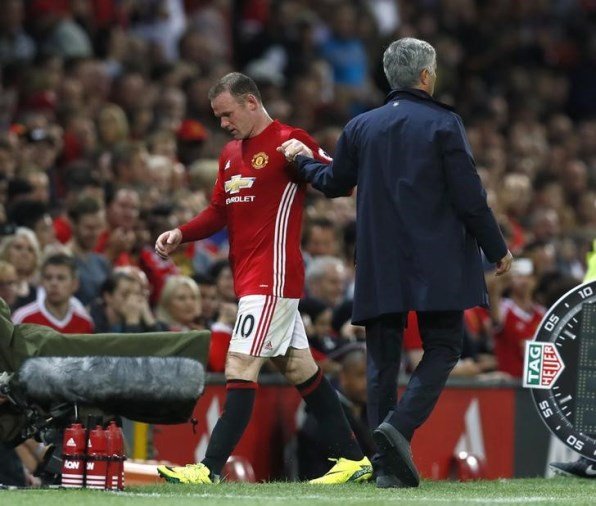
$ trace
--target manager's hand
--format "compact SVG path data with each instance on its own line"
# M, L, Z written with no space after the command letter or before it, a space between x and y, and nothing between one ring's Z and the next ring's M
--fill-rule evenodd
M496 270L495 275L498 276L502 275L509 271L511 267L513 259L513 256L509 250L508 250L506 255L500 260L496 264L497 269Z
M289 139L276 149L281 152L289 162L293 162L297 155L303 155L313 159L313 153L311 149L307 147L304 143L296 139Z
M155 251L161 258L166 259L169 257L170 253L174 251L182 241L182 235L181 231L177 228L170 230L163 233L157 238L155 245Z

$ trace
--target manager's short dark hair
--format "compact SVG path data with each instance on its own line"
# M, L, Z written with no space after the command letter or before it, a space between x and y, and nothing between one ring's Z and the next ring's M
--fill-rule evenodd
M208 99L211 101L224 92L228 92L239 101L243 101L247 95L251 94L256 97L258 101L262 103L261 93L253 79L246 75L238 72L233 72L225 75L208 91Z

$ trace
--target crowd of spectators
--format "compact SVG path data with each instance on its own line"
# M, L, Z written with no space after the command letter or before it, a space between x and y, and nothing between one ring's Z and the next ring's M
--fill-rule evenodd
M492 303L491 312L477 308L466 312L466 353L452 374L480 378L490 375L521 376L522 342L531 337L545 309L584 277L586 255L596 234L596 4L588 0L422 0L414 2L395 0L3 0L0 29L0 296L12 307L15 321L43 323L64 332L137 332L210 328L213 334L208 369L221 372L237 309L228 257L226 231L182 248L167 262L154 255L153 244L158 234L190 219L205 207L217 172L219 152L228 139L212 114L206 92L219 77L237 69L256 79L271 117L308 130L326 151L332 154L343 125L354 115L381 104L388 89L381 67L381 55L389 41L408 35L424 39L436 46L438 57L437 99L454 106L463 117L479 172L512 252L520 259L506 278L495 278L487 265L487 282ZM363 349L363 329L350 324L353 287L356 195L331 201L312 190L308 195L302 243L306 267L306 290L300 308L316 360L335 379L348 415L362 421L365 398ZM410 313L404 341L406 368L413 369L423 354L415 314ZM301 438L316 435L306 423ZM27 466L32 474L37 464L32 460Z
M206 91L220 76L237 69L256 79L271 117L308 130L326 151L332 154L343 125L356 114L381 104L388 87L382 73L381 54L390 40L414 35L436 46L438 58L437 99L450 104L462 115L481 178L513 254L523 260L505 279L495 279L486 267L493 312L475 309L466 312L466 352L454 375L475 376L497 371L519 378L523 340L530 338L545 308L584 276L586 256L596 232L596 4L586 0L495 0L424 0L415 2L384 0L4 0L0 20L0 294L23 321L38 310L58 329L68 333L73 315L83 315L95 332L134 332L209 328L213 335L209 369L221 372L236 310L225 230L206 240L184 246L167 262L157 257L152 248L158 234L188 220L206 206L217 171L217 156L228 138L212 115ZM306 267L306 289L300 307L316 358L328 374L339 375L342 365L332 358L340 346L363 339L363 329L350 325L353 286L356 195L328 201L312 189L308 195L302 244ZM407 365L414 368L422 353L415 316L411 314L405 340ZM48 279L46 270L70 270L65 254L73 258L78 280Z

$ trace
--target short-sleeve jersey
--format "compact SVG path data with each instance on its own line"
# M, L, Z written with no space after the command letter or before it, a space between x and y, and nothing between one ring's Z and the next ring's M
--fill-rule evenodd
M535 304L530 312L526 312L511 299L503 299L501 303L502 323L501 328L496 331L494 338L494 352L497 359L498 366L498 370L508 373L515 377L521 377L523 372L524 350L525 342L532 338L544 315L545 311L543 307Z
M65 334L92 334L94 330L94 323L87 311L79 301L73 297L70 299L68 312L62 320L58 319L46 309L43 299L38 297L37 300L20 308L13 313L12 320L15 324L25 323L43 325Z
M305 193L305 184L295 178L292 166L276 148L290 138L296 138L312 149L315 157L320 161L327 162L331 160L305 131L274 121L264 131L252 138L231 141L223 148L219 161L219 171L209 208L181 227L184 242L205 238L227 224L230 246L229 258L234 277L235 292L238 297L249 295L269 295L288 298L299 298L303 295L304 269L300 245L303 208Z

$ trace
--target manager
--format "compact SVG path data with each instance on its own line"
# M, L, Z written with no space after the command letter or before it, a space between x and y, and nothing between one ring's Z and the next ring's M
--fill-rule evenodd
M333 162L328 164L317 162L309 148L293 138L279 147L288 160L295 161L300 175L328 197L344 196L357 185L356 277L352 322L366 327L368 398L368 418L378 450L373 463L378 487L413 487L419 485L419 475L412 458L410 444L415 431L430 415L452 369L460 357L463 337L463 310L477 305L488 306L488 297L484 278L481 248L489 262L496 263L496 276L509 271L512 259L495 218L488 205L461 119L450 107L432 99L436 80L436 52L428 42L412 38L404 38L392 42L383 55L384 71L392 89L384 105L354 118L346 125L338 142ZM408 311L417 311L424 354L398 403L397 386L403 331Z

